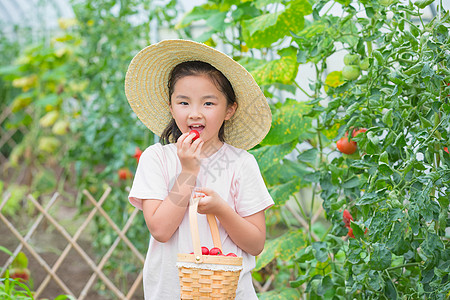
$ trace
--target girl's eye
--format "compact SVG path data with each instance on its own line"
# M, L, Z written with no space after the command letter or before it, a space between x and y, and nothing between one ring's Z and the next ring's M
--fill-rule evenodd
M188 105L188 103L183 101L183 102L178 103L181 105Z
M205 102L206 107L207 106L211 106L215 104L212 102Z

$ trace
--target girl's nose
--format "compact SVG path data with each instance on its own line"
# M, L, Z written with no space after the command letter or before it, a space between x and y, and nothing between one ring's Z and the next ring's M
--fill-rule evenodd
M193 106L191 110L190 109L189 118L193 119L197 119L202 117L201 109L194 106Z

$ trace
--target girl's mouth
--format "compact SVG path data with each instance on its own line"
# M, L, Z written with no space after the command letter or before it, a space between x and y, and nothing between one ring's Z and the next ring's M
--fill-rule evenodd
M205 126L189 126L190 131L191 130L195 130L199 132L200 133L203 131L204 127Z

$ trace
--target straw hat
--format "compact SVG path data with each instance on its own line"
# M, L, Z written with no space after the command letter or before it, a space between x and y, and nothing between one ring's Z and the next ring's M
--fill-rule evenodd
M233 117L225 122L225 142L242 149L251 149L263 139L270 129L272 117L267 101L259 87L249 72L230 57L215 49L200 43L184 40L165 40L149 46L140 51L132 60L127 71L125 81L125 93L131 107L140 119L151 131L160 136L172 118L169 107L169 101L168 82L170 73L175 66L185 61L203 61L209 63L224 74L231 83L235 93L238 107Z

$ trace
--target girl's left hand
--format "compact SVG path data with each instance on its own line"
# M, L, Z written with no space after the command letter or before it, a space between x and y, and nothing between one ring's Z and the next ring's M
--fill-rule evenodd
M223 206L228 204L220 197L220 195L213 190L205 187L204 188L200 188L195 190L197 192L205 194L205 196L201 198L199 202L197 211L201 214L212 214L217 216L222 210L223 212Z

